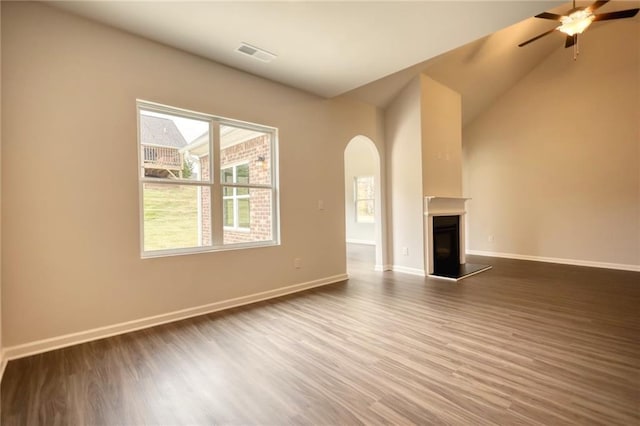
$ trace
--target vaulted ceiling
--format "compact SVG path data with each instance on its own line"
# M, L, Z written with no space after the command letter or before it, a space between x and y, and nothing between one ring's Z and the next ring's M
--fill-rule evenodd
M561 33L555 32L519 49L518 44L557 26L555 22L531 17L487 36L434 57L351 91L348 95L383 108L392 100L399 90L413 78L421 73L426 74L460 93L463 99L463 125L469 123L492 102L521 79L553 52L564 47L565 36ZM582 36L582 45L588 47L589 43L599 43L597 32L602 28L617 25L615 21L607 21L594 23ZM599 13L640 7L640 1L612 1L598 9ZM562 14L572 7L569 2L553 8L548 7L544 10ZM640 38L640 13L634 19L626 20L635 24ZM572 62L573 49L566 49L568 63ZM589 5L593 1L577 2L578 7ZM610 49L625 48L621 44Z

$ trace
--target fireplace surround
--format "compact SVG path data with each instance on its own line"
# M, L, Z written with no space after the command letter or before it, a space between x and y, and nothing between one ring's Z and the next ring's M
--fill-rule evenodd
M424 203L425 227L425 268L428 276L458 280L489 269L492 266L466 263L465 248L465 221L466 209L465 205L469 198L457 197L448 197L426 196Z

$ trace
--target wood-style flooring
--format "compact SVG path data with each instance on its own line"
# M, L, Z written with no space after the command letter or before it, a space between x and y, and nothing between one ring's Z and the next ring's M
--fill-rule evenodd
M367 263L372 247L350 247L350 280L278 299L63 349L10 362L1 385L2 425L52 425L235 424L239 425L422 424L482 425L487 424L571 424L640 425L640 273L469 256L469 262L491 264L493 269L456 283L390 272L375 273Z

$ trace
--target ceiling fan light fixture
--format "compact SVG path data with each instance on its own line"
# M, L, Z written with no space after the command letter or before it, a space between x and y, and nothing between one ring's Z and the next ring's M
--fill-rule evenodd
M611 20L615 20L634 17L640 12L640 8L636 8L616 11L605 13L594 14L593 12L609 2L609 0L597 0L587 7L575 7L575 0L573 0L573 8L564 15L548 12L544 12L534 16L537 18L558 21L561 24L518 45L520 47L525 46L549 34L559 31L566 34L565 44L565 48L574 47L574 60L577 56L578 52L578 35L582 34L593 22L598 22Z
M590 11L586 9L581 9L574 12L567 16L563 16L561 19L562 25L557 28L557 30L571 36L576 34L580 34L588 28L595 19L595 15Z

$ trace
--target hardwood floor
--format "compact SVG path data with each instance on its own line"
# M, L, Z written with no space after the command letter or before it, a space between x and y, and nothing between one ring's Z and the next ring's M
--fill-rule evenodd
M354 255L349 281L266 302L63 349L10 362L5 373L1 396L3 425L192 424L474 424L640 424L640 273L626 272L470 256L469 262L493 264L494 269L455 283L389 272L375 273Z

